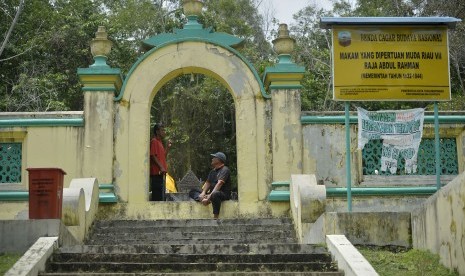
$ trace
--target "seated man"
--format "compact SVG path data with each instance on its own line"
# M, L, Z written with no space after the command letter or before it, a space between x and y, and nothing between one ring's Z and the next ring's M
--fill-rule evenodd
M199 199L203 205L207 206L212 202L214 219L218 219L222 201L230 199L231 188L230 173L229 167L225 166L226 160L225 154L221 152L219 152L210 155L213 156L211 164L213 168L209 173L208 178L203 187L201 194L199 195ZM209 193L207 192L212 191Z

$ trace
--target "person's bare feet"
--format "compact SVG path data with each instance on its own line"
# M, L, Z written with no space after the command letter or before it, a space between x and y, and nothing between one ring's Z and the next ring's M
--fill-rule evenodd
M216 221L219 217L219 215L218 214L214 214L214 218Z

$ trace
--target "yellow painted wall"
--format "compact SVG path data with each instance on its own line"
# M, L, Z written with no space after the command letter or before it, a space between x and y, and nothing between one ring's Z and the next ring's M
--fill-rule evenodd
M308 124L303 127L303 145L302 149L303 159L303 174L315 174L320 184L324 184L328 187L346 187L346 165L345 130L345 126L341 124ZM440 138L456 138L458 165L458 172L463 173L465 166L464 156L465 152L465 141L464 139L465 133L463 124L442 124L440 127ZM350 131L351 147L351 172L352 176L351 181L352 185L358 185L364 181L362 157L362 151L357 149L357 125L351 125ZM423 130L423 138L434 138L434 125L430 124L425 124Z
M105 92L84 92L84 99L85 131L84 145L83 149L84 155L83 171L84 177L93 178L98 178L99 183L104 184L112 183L113 179L113 145L114 99L113 91Z
M82 177L82 165L84 161L82 151L84 129L80 127L16 127L14 128L8 128L0 129L0 137L5 137L11 134L24 132L24 138L15 140L23 143L22 154L22 182L15 184L1 185L0 189L21 190L28 190L28 177L27 168L62 168L66 173L64 180L64 185L66 188L72 178ZM0 141L8 141L4 138L0 138Z
M332 124L311 124L303 126L303 148L302 152L303 156L303 174L315 174L320 184L324 184L328 187L335 186L340 186L345 187L346 183L346 165L345 130L344 125ZM357 178L360 177L358 171L357 136L356 128L353 124L350 131L351 143L351 180L353 184L358 183Z
M301 174L303 169L302 154L302 126L300 121L301 113L301 108L300 89L272 89L272 103L273 107L272 114L272 123L273 127L272 131L273 173L273 181L289 181L292 174Z
M0 191L10 190L28 191L29 187L29 182L27 168L62 168L67 173L64 177L64 187L68 187L70 182L73 178L83 177L83 166L84 160L83 151L84 127L15 127L13 128L4 128L0 129L0 142L12 142L11 137L16 136L14 142L22 142L22 170L20 183L4 184L0 184ZM28 202L1 202L0 209L0 219L13 219L17 218L28 219Z
M29 206L28 202L12 202L6 201L4 202L0 202L0 220L7 220L24 219L28 219L29 215L28 206Z
M452 181L446 186L432 196L416 210L412 212L412 232L413 248L426 249L436 254L439 254L442 263L449 268L458 271L460 275L465 275L465 250L464 252L465 241L465 173L461 173Z

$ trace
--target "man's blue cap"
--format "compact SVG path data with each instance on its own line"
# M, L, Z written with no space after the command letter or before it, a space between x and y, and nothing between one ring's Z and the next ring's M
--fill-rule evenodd
M226 163L226 155L222 152L218 152L210 155L219 159L224 163Z

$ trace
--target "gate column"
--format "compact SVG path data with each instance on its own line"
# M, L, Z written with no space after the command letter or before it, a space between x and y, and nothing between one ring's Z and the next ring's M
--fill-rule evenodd
M122 84L122 77L120 69L112 68L106 64L107 56L111 49L111 42L107 38L107 34L104 27L100 26L96 34L96 38L91 41L91 50L95 63L88 68L79 68L78 73L80 80L83 85L84 99L85 132L83 145L84 157L82 177L97 177L100 183L113 183L113 176L112 172L114 152L113 134L114 128L114 95L120 91Z
M302 128L300 120L301 114L301 100L300 96L301 90L301 82L306 68L297 65L291 61L291 52L293 51L295 40L289 37L289 32L286 24L279 25L278 38L273 40L274 48L279 56L279 62L275 66L266 68L264 78L266 87L270 92L272 96L272 155L273 181L277 181L290 180L291 174L301 174L303 169L302 166L302 153L303 147Z

